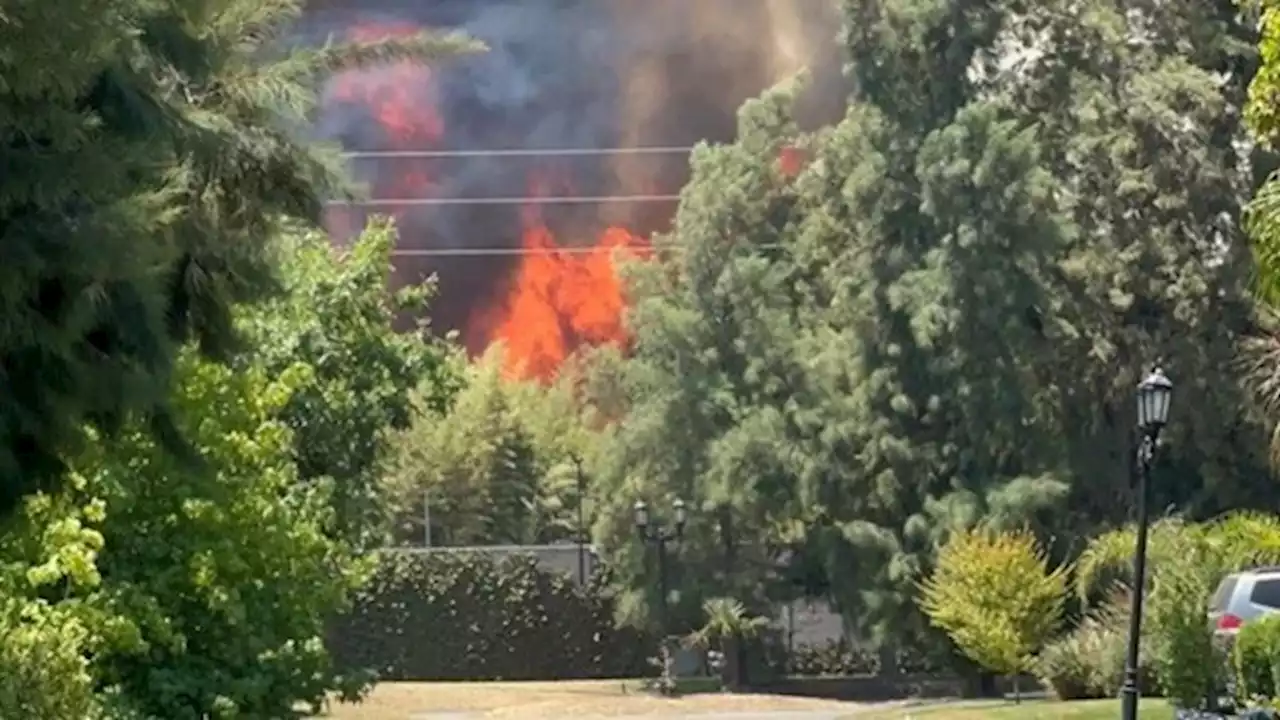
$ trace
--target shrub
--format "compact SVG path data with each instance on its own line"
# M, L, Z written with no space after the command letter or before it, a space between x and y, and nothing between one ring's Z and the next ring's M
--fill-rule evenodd
M333 674L322 642L325 618L339 610L366 571L344 544L327 534L334 516L326 483L299 484L292 457L291 434L275 415L289 397L295 375L287 372L268 380L262 371L239 371L183 356L170 404L182 435L200 450L201 464L190 467L138 428L128 427L112 440L99 442L76 463L85 480L79 503L99 498L104 505L100 527L104 541L97 560L102 579L101 597L107 611L128 627L133 643L113 642L92 654L100 684L119 688L121 702L144 716L180 720L232 716L287 718L298 702L319 703L329 692L343 688L346 679Z
M954 534L939 552L935 572L923 585L921 607L935 626L947 632L961 652L992 672L1015 676L1031 668L1033 656L1053 634L1059 624L1065 599L1067 568L1051 568L1035 537L1029 531L1001 532L979 528Z
M1092 699L1114 697L1120 686L1124 662L1125 636L1087 617L1075 630L1047 646L1042 652L1037 663L1037 675L1048 690L1061 700Z
M330 646L342 667L371 669L387 680L529 680L583 678L633 677L651 674L648 659L657 641L632 629L615 629L613 603L604 590L604 578L596 577L585 587L578 589L568 575L541 570L533 557L526 555L498 555L481 551L425 553L388 551L380 554L374 578L357 596L352 610L334 621L330 633Z
M1228 661L1215 641L1205 613L1210 595L1220 576L1203 564L1194 548L1189 549L1178 561L1167 563L1153 576L1148 594L1148 602L1153 654L1153 667L1170 700L1178 707L1191 709L1212 707L1225 684Z
M801 676L842 676L868 674L874 674L878 668L878 659L873 651L862 648L856 648L846 641L842 639L817 643L800 645L793 648L788 657L787 674Z
M1259 698L1271 699L1280 695L1280 647L1280 616L1269 616L1246 624L1236 636L1232 656L1232 664L1235 673L1237 696L1243 703Z
M89 632L77 618L42 605L10 599L0 611L0 718L30 718L42 720L89 720L98 717L99 708L86 654Z
M1036 675L1051 693L1063 700L1112 698L1117 695L1123 682L1128 636L1129 593L1118 593L1084 617L1074 630L1046 646L1039 656L1036 666ZM1143 637L1140 652L1141 689L1145 695L1159 695L1160 690L1151 666L1151 644L1148 631Z

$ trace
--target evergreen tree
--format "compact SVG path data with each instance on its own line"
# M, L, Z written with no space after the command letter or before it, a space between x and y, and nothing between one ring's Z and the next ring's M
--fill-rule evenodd
M630 402L591 466L602 505L594 527L597 544L610 559L622 593L621 611L635 623L656 617L645 547L635 537L631 507L642 498L663 514L677 496L691 506L691 520L671 562L680 600L680 619L687 624L700 614L702 597L733 596L754 605L762 601L762 578L769 578L780 551L799 539L797 519L805 514L795 481L806 461L796 416L808 403L804 366L796 355L797 328L795 285L787 247L796 199L795 185L779 156L785 148L805 143L789 116L798 87L787 87L746 104L740 111L736 144L699 147L692 157L692 179L683 194L672 234L654 239L657 262L627 266L634 304L628 321L634 334L630 358L611 380L597 376L594 390L604 389L610 406L614 388L621 387Z
M210 357L225 358L234 351L232 306L260 298L272 288L272 235L283 217L316 225L325 200L343 189L334 156L321 156L291 132L306 125L317 82L333 70L397 59L429 60L472 48L466 40L427 34L375 43L280 50L282 34L301 11L303 0L108 0L44 2L6 3L0 18L0 243L4 248L0 276L0 516L9 512L24 493L52 486L63 476L63 458L81 442L86 422L111 432L139 412L169 445L179 446L165 406L177 347L191 339Z
M672 234L655 242L656 263L632 272L634 357L595 382L615 409L620 388L630 403L594 469L612 506L597 519L596 538L617 561L628 614L642 618L648 605L641 548L631 535L629 504L683 497L697 508L682 554L687 605L707 591L732 595L735 582L760 591L789 554L813 589L828 591L859 635L901 640L924 630L911 590L950 531L979 522L1051 529L1064 541L1124 521L1133 503L1130 488L1134 384L1155 358L1180 379L1178 406L1156 498L1198 516L1265 502L1272 481L1257 447L1261 428L1238 392L1237 340L1249 326L1248 257L1232 219L1247 193L1250 169L1238 154L1238 117L1251 68L1250 29L1227 3L1098 1L1025 5L1004 0L848 0L845 37L855 89L844 121L809 137L788 120L789 93L776 91L744 107L735 144L698 150ZM810 160L793 178L776 160L787 145L801 147Z
M1057 360L1045 369L1058 384L1062 437L1074 478L1070 517L1063 516L1064 525L1079 531L1094 523L1112 525L1125 521L1132 508L1133 388L1153 362L1162 362L1177 384L1177 399L1153 501L1204 518L1231 508L1265 506L1272 491L1261 428L1241 390L1238 358L1241 337L1251 332L1253 305L1247 286L1253 263L1237 222L1253 181L1241 120L1247 86L1254 71L1253 24L1228 0L1155 3L1130 0L1090 0L1084 13L1074 3L1038 2L1010 19L998 45L1018 61L991 73L985 89L1021 117L1038 124L1061 201L1076 227L1075 238L1057 262L1055 305L1045 313Z
M446 413L423 412L395 438L391 469L382 488L400 519L399 533L404 540L417 543L423 535L423 502L429 502L433 535L438 541L455 545L520 544L554 542L576 533L579 496L578 460L584 456L583 434L572 396L565 386L548 386L505 378L502 349L496 346L466 369L464 386Z

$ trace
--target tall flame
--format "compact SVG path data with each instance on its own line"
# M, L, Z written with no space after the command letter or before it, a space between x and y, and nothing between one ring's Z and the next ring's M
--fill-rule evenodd
M649 243L620 226L610 226L584 246L562 245L547 225L536 203L522 207L521 259L503 300L496 306L479 310L473 318L473 331L481 334L486 343L501 342L505 346L508 371L517 376L550 381L573 351L582 345L625 344L628 338L623 323L625 300L622 284L614 268L619 253L645 257ZM531 197L542 197L549 193L548 182L536 176L531 184Z

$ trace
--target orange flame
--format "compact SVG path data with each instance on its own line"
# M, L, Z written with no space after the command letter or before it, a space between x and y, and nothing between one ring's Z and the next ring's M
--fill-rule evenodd
M522 256L504 300L498 306L481 310L473 318L473 326L488 343L503 342L508 370L513 376L546 381L553 379L566 359L582 345L626 344L628 337L622 321L626 303L622 284L614 269L618 251L636 257L646 257L649 243L621 227L608 227L588 246L577 247L561 244L547 226L536 204L523 207ZM545 183L535 179L530 192L535 197L546 196Z

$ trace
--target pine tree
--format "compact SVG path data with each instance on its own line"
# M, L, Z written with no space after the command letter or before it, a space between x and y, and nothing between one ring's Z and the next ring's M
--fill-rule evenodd
M316 83L332 70L399 59L430 60L474 48L467 40L429 34L368 44L282 50L283 34L302 9L303 0L57 0L18 0L0 10L0 243L4 247L0 275L0 515L7 513L24 493L58 484L66 452L77 445L87 422L111 431L138 412L175 448L180 447L165 409L176 348L192 340L210 357L225 358L235 351L231 307L260 298L272 289L271 237L283 218L316 225L325 200L344 188L336 163L307 146L292 130L306 126Z

